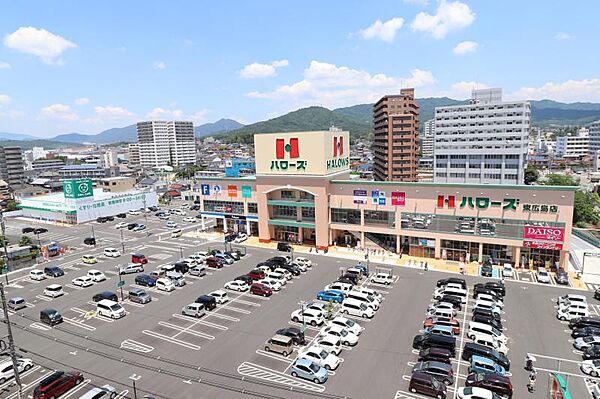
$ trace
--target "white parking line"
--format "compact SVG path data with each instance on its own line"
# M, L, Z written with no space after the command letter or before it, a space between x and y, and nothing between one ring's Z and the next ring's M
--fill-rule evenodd
M19 375L21 379L31 374L41 368L40 367L39 365L36 365L29 370L25 372L19 373ZM8 381L3 384L0 385L0 390L2 390L8 387L13 384L13 381L10 380L14 377L11 377Z
M69 324L82 328L89 331L95 331L96 329L95 327L86 325L82 322L81 322L71 319L64 317L63 316L63 321L68 323Z
M126 349L132 350L144 353L148 353L154 350L155 348L137 341L129 339L125 339L127 340L122 341L120 347Z
M183 327L170 323L161 321L157 324L178 331L178 332L170 338L175 338L181 334L184 333L211 340L215 338L214 336L197 331L192 329L197 323L193 323L187 327Z
M156 338L190 349L196 350L200 350L201 348L200 346L188 343L184 341L176 339L174 339L168 336L148 330L143 330L142 333L152 337Z
M306 381L301 380L280 372L249 362L243 362L238 368L237 370L239 374L268 381L275 382L293 387L309 390L316 392L322 392L326 389L323 385L319 385Z
M91 381L90 379L86 379L80 384L76 387L70 390L66 395L62 396L63 399L66 399L70 397L77 392L90 383Z
M241 319L221 314L213 312L208 313L207 312L206 317L211 316L235 322L239 322L240 320Z
M199 319L195 321L196 323L201 324L217 329L224 330L228 330L228 327L224 326L214 323L208 322L204 320L200 319ZM188 321L190 320L188 316L184 316L179 314L172 314L173 317L181 319Z
M25 384L22 384L22 391L25 392L29 390L39 383L42 380L54 372L50 371L49 371L42 376L29 383ZM19 393L18 391L6 397L6 399L13 399L18 397Z

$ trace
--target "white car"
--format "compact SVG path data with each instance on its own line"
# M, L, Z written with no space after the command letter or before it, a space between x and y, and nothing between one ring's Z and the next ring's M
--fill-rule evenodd
M538 282L548 284L551 282L550 274L548 273L544 267L538 267L536 273L536 275Z
M301 309L294 311L291 315L291 320L296 323L304 323L309 324L313 326L322 325L325 320L322 313L320 311L312 309Z
M290 261L290 265L297 267L302 273L304 273L308 270L306 266L304 264L298 263L295 261L291 262Z
M505 263L503 267L502 272L503 277L514 277L514 269L510 263Z
M332 335L326 335L321 337L318 337L315 343L329 352L338 355L342 352L342 347L341 342L339 338Z
M140 212L136 210L131 210L127 212L131 215L140 215Z
M265 275L271 272L271 268L269 266L265 265L262 265L257 267L255 268L262 271L266 274Z
M294 260L296 263L305 265L305 266L309 268L312 267L312 261L309 259L305 257L296 257Z
M497 299L491 295L487 294L479 294L476 296L476 300L485 301L492 303L499 307L499 308L503 309L503 303L501 300Z
M120 222L115 225L115 229L118 229L127 228L129 223L125 222Z
M98 270L92 269L93 270L89 270L87 274L87 277L89 277L95 282L100 282L106 280L106 277L104 273Z
M458 393L458 399L493 399L498 396L486 389L478 387L460 387Z
M279 282L283 285L286 285L287 281L287 279L285 275L281 273L277 272L269 272L266 274L266 278L273 279Z
M329 322L329 325L337 325L347 329L348 330L358 336L359 335L364 331L364 327L362 327L356 322L352 320L345 317L339 316L338 316Z
M340 291L345 295L350 291L351 291L353 287L351 284L347 283L338 282L334 282L324 287L324 291L332 290L336 290Z
M14 377L14 371L11 359L0 362L0 385L4 384L8 380ZM17 367L19 374L29 370L33 367L33 363L31 359L25 358L17 358Z
M600 344L600 336L585 336L587 337L582 337L576 338L573 344L574 348L579 350L583 350L592 346L594 346Z
M355 346L358 342L358 336L347 329L338 325L330 325L322 328L318 335L321 337L328 335L331 335L340 339L343 345L348 346Z
M114 258L121 256L121 252L118 249L114 248L105 248L103 252L104 256Z
M246 241L248 239L248 235L244 233L238 233L238 234L234 240L235 243L240 243Z
M329 352L323 348L315 345L308 348L302 348L298 350L298 357L301 358L307 359L328 370L335 370L339 366L340 360L337 356Z
M477 299L475 302L473 307L476 309L482 309L491 311L491 312L499 314L502 313L502 309L494 302L482 300Z
M200 263L197 260L193 255L179 261L187 263L190 268Z
M390 285L392 282L392 276L388 273L378 273L371 277L371 283Z
M429 317L434 314L437 312L435 311L442 309L447 311L448 312L452 312L453 316L456 316L457 312L452 303L444 302L440 302L436 304L432 304L428 305L427 312L426 316Z
M40 270L35 269L30 271L29 276L30 279L36 281L40 281L46 279L46 276L44 272Z
M489 335L481 334L476 333L474 338L472 340L474 343L488 347L494 349L499 352L507 356L509 350L505 343L499 340L495 339Z
M174 208L173 213L181 216L186 216L186 212L180 209L175 209Z
M203 261L210 256L207 251L199 251L195 253L196 256L201 257Z
M193 217L187 217L183 218L183 220L184 222L195 223L197 222L197 219Z
M215 299L218 304L223 304L229 301L228 293L226 291L222 290L218 290L210 293L209 295L215 298Z
M72 284L83 288L91 286L94 284L94 280L89 276L81 276L83 277L78 277L72 280Z
M224 288L232 290L241 292L246 291L250 288L249 287L244 281L238 280L235 280L225 283Z
M588 298L583 295L573 294L565 294L567 295L560 296L557 301L557 302L559 306L565 304L569 305L577 303L587 303L587 299Z
M599 377L600 375L600 359L596 359L592 360L585 360L580 364L580 368L583 373L589 375L593 377Z
M364 287L365 286L355 286L352 291L356 291L364 293L371 295L376 299L378 300L378 301L380 305L383 300L383 295L380 293L372 289Z
M198 265L204 262L206 258L207 257L202 256L198 254L193 254L187 257L189 258L186 259L192 260Z
M293 275L286 269L281 268L277 268L273 271L277 273L283 274L288 281L292 279L293 277Z
M257 282L262 284L270 288L274 291L280 291L282 287L281 283L277 280L268 278L265 278L258 281Z

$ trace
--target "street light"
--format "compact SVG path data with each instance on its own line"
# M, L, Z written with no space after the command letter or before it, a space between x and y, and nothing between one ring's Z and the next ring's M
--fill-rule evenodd
M91 224L92 236L94 244L94 247L96 247L96 240L95 235L93 221Z
M306 329L305 315L304 315L307 302L303 300L304 301L299 302L299 303L302 307L302 331L303 333Z
M180 246L179 248L180 250L180 258L182 259L184 258L183 253L183 247Z
M0 211L0 224L2 233L3 249L4 249L5 263L2 268L2 272L4 272L6 280L6 283L8 286L9 282L8 276L9 268L9 260L7 248L6 229L4 220L3 213L4 212Z
M124 239L123 234L123 230L122 227L120 230L121 242L123 254L125 251Z
M135 374L133 374L128 378L132 380L134 396L134 399L137 399L136 380L137 382L141 377L142 376Z

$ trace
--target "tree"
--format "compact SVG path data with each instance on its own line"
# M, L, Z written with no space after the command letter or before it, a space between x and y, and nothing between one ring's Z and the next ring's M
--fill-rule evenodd
M12 200L8 200L6 206L5 210L8 211L13 211L17 210L17 207L18 203L14 200L10 199Z
M575 180L569 176L561 174L550 174L546 176L545 183L546 185L557 186L577 186L579 185L578 181Z
M592 224L596 225L600 224L600 215L597 210L600 205L600 198L597 193L591 193L579 191L576 191L574 200L573 223L577 225L577 227L582 227L588 224Z
M524 173L524 178L525 184L529 185L536 182L539 178L539 172L536 168L531 165L528 165Z
M25 246L32 245L33 243L33 241L29 236L23 235L19 241L19 246Z
M6 245L10 245L9 244L8 238L7 240L5 236L0 236L0 247L3 247L5 242L6 242Z

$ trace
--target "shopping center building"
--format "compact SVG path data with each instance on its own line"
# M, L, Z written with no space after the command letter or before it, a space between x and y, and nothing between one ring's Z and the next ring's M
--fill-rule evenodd
M255 134L256 175L240 178L201 178L191 191L182 193L184 199L200 203L203 222L208 218L216 219L217 227L225 231L242 231L258 236L261 242L284 241L313 245L323 250L333 245L383 248L391 252L456 261L482 261L491 257L494 263L519 263L529 267L544 266L552 268L567 265L570 242L575 187L437 183L408 183L353 180L349 178L349 133L332 128L328 131L263 134Z

